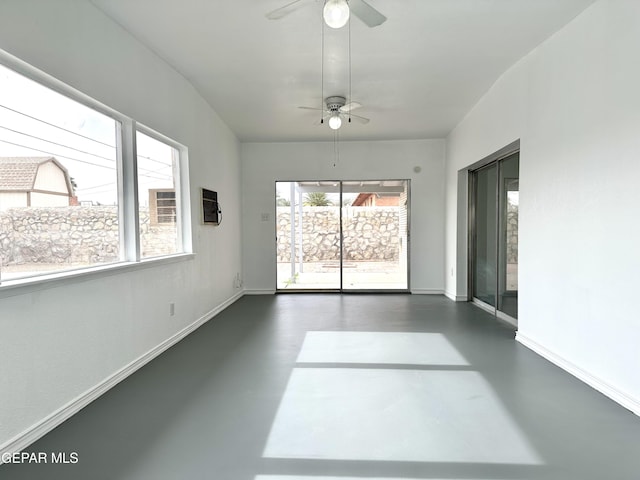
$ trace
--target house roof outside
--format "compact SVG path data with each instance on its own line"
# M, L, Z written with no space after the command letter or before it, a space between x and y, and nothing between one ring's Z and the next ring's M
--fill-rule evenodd
M53 157L49 156L47 157L0 157L0 191L31 191L34 187L38 170L41 165L48 162L52 162L61 169L64 173L69 192L73 192L68 172L64 166Z
M351 206L362 206L367 204L367 201L373 197L374 199L372 205L379 206L399 206L400 202L400 193L376 193L368 192L366 193L360 193L352 203Z

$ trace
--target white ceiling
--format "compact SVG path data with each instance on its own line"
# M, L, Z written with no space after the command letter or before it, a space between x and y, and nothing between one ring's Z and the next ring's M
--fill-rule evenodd
M323 96L338 95L349 97L348 29L324 29L324 90L321 83L322 47L321 0L300 0L309 4L278 20L268 20L264 15L292 0L90 0L187 78L242 141L292 141L333 140L333 134L327 124L316 125L320 114L297 106L321 106ZM347 123L340 130L341 140L444 138L507 69L586 8L595 0L367 0L389 19L384 24L371 29L354 17L351 24L351 98L364 105L354 113L370 118L369 124Z

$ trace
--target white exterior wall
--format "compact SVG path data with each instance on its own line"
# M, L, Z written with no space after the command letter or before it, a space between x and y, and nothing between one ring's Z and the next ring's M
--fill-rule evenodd
M444 140L417 140L415 141L341 142L339 146L340 157L334 168L334 146L332 142L300 143L247 143L242 145L243 211L243 252L246 268L246 289L255 292L273 292L276 285L275 201L275 182L301 180L364 180L407 179L411 180L410 201L411 208L410 287L414 293L444 293L443 267L444 239L443 235L444 209ZM418 174L413 170L416 165L422 169ZM262 221L263 214L268 214L268 220Z
M464 194L458 171L512 142L521 139L519 261L519 340L631 409L640 414L640 319L635 302L638 286L640 231L636 210L640 197L637 180L640 176L640 64L634 61L640 41L640 2L628 0L600 0L505 73L447 139L447 203L446 234L447 290L452 296L466 294Z
M27 204L27 192L0 192L0 210L5 210L10 208L21 207L25 207Z
M50 161L39 165L36 176L33 188L35 190L44 190L46 191L63 193L67 195L69 194L64 173L59 167Z
M149 263L139 268L41 286L35 290L0 290L0 448L15 448L23 434L30 435L48 417L110 381L114 381L138 360L170 342L199 320L204 320L237 297L241 290L234 288L233 279L241 270L239 141L186 80L88 2L68 0L3 0L0 4L0 45L3 49L115 109L189 147L189 166L195 258L171 263ZM217 190L224 209L224 224L217 228L200 225L199 186ZM169 316L169 302L175 302L175 316Z
M30 193L31 201L31 207L54 207L69 206L70 197L66 195L58 195L41 193L35 192Z

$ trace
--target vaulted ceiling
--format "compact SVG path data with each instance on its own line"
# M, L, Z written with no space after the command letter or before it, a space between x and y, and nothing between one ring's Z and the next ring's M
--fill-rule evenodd
M364 105L353 113L369 118L371 122L344 124L340 130L341 140L444 138L505 71L591 4L595 0L366 0L389 19L381 25L371 29L354 16L351 21L351 76L349 72L349 27L336 30L321 26L323 0L300 0L299 7L279 20L270 20L265 15L292 0L91 0L95 5L186 77L242 141L321 141L334 139L328 124L317 124L321 113L298 106L321 107L324 97L335 95L344 96Z

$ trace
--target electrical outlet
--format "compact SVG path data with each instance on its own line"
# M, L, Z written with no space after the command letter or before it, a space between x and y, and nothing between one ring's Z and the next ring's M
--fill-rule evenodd
M175 303L171 302L170 304L169 302L169 312L170 316L174 316L175 312Z

